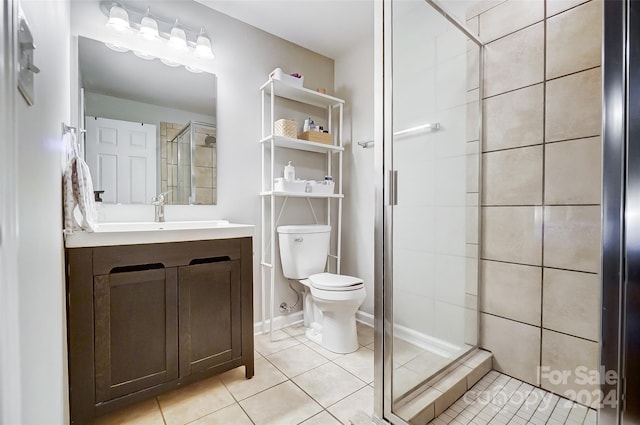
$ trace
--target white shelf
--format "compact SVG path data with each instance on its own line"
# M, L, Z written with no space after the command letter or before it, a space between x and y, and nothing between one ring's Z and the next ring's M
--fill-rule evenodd
M271 92L271 82L273 84L275 95L284 98L319 107L324 107L335 106L340 104L344 104L345 100L317 92L303 87L299 87L287 84L279 80L271 79L261 86L261 89L270 94Z
M261 150L261 189L275 189L273 182L276 173L274 157L280 148L292 149L305 152L325 154L323 171L327 175L334 173L336 177L335 188L338 194L295 192L264 190L260 192L261 216L261 238L260 255L262 290L261 300L263 331L269 331L272 336L276 309L281 300L275 298L277 281L275 267L278 255L276 225L280 220L285 209L292 202L294 207L302 207L298 201L286 201L290 198L303 199L303 204L307 204L317 224L323 222L332 226L335 232L332 241L336 248L335 255L329 257L328 261L335 261L335 267L329 269L339 274L341 269L342 207L344 195L342 194L343 158L344 149L342 142L344 100L299 86L289 85L279 80L271 79L260 87L262 104L261 127L261 139L258 144ZM273 121L279 104L285 103L281 99L286 99L301 103L287 106L298 110L302 104L324 109L326 114L327 130L334 135L333 145L280 136L265 134L273 132ZM325 207L323 213L325 219L315 212L320 203ZM282 202L275 202L277 197Z
M339 152L344 151L344 148L337 145L320 143L280 136L267 136L259 142L269 145L269 142L273 139L275 146L278 147L294 149L312 152L326 153L329 152Z
M342 194L327 194L317 193L295 192L281 192L273 191L275 192L268 191L259 193L262 196L269 196L273 195L277 197L288 197L311 198L342 198L345 196Z

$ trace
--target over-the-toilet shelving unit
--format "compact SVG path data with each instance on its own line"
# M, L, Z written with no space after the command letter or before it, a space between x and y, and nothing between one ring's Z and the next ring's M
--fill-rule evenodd
M261 248L260 259L262 280L262 316L263 332L266 331L267 312L266 301L267 287L270 295L269 318L269 333L273 335L273 329L275 304L276 228L289 199L306 199L317 223L318 219L311 203L312 198L326 199L326 224L331 224L333 219L337 224L331 227L336 231L336 244L335 253L330 252L329 257L335 260L336 273L340 273L341 257L341 237L343 186L342 175L344 149L342 137L344 100L308 89L284 83L276 79L271 79L260 87L262 104L261 151L262 164L261 205ZM274 181L276 177L275 162L275 153L278 148L286 148L326 155L326 175L332 175L334 154L338 157L337 175L334 179L337 193L331 194L286 192L274 191ZM323 108L327 110L327 128L333 136L333 145L274 135L274 124L276 120L276 104L278 98L288 99L307 105ZM337 217L332 217L332 200L337 200ZM276 202L278 198L283 198L278 212L276 214ZM267 96L269 97L269 114L266 106ZM337 114L337 126L332 118ZM270 153L268 161L266 153Z

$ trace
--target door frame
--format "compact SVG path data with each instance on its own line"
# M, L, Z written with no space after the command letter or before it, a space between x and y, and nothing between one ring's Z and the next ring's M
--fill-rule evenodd
M600 356L600 363L605 371L612 371L619 377L623 377L623 336L624 294L626 279L626 223L625 216L628 133L627 124L627 45L628 29L627 24L628 0L609 0L604 2L603 17L603 62L602 67L603 89L603 157L602 168L603 172L602 201L602 306ZM599 423L605 425L622 423L622 407L620 403L624 386L621 379L608 382L601 377L601 388L603 395L611 394L613 403L605 403L599 411Z
M0 7L0 77L0 97L2 104L0 108L0 254L0 375L3 379L0 383L0 423L21 423L21 412L22 404L21 395L19 318L18 254L18 229L17 156L16 102L17 80L15 65L17 46L17 20L20 11L17 0L2 0Z

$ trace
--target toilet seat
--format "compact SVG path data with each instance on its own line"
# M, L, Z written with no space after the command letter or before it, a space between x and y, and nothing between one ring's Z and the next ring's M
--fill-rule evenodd
M360 289L364 287L363 280L359 278L346 275L341 275L330 273L320 273L309 276L307 280L311 287L324 291L351 291Z

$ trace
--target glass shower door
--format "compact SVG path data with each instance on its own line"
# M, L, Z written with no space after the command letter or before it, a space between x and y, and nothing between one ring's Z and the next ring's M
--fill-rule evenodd
M385 244L392 244L385 252L385 297L392 297L385 304L386 333L384 338L385 368L385 411L394 417L409 422L415 412L415 402L433 383L433 378L478 345L478 326L479 160L480 131L479 116L479 69L480 47L458 26L431 4L422 0L390 0L385 7L385 50L385 70L391 63L392 77L386 86L384 163L390 176L391 197L385 216ZM388 100L389 88L393 98Z

